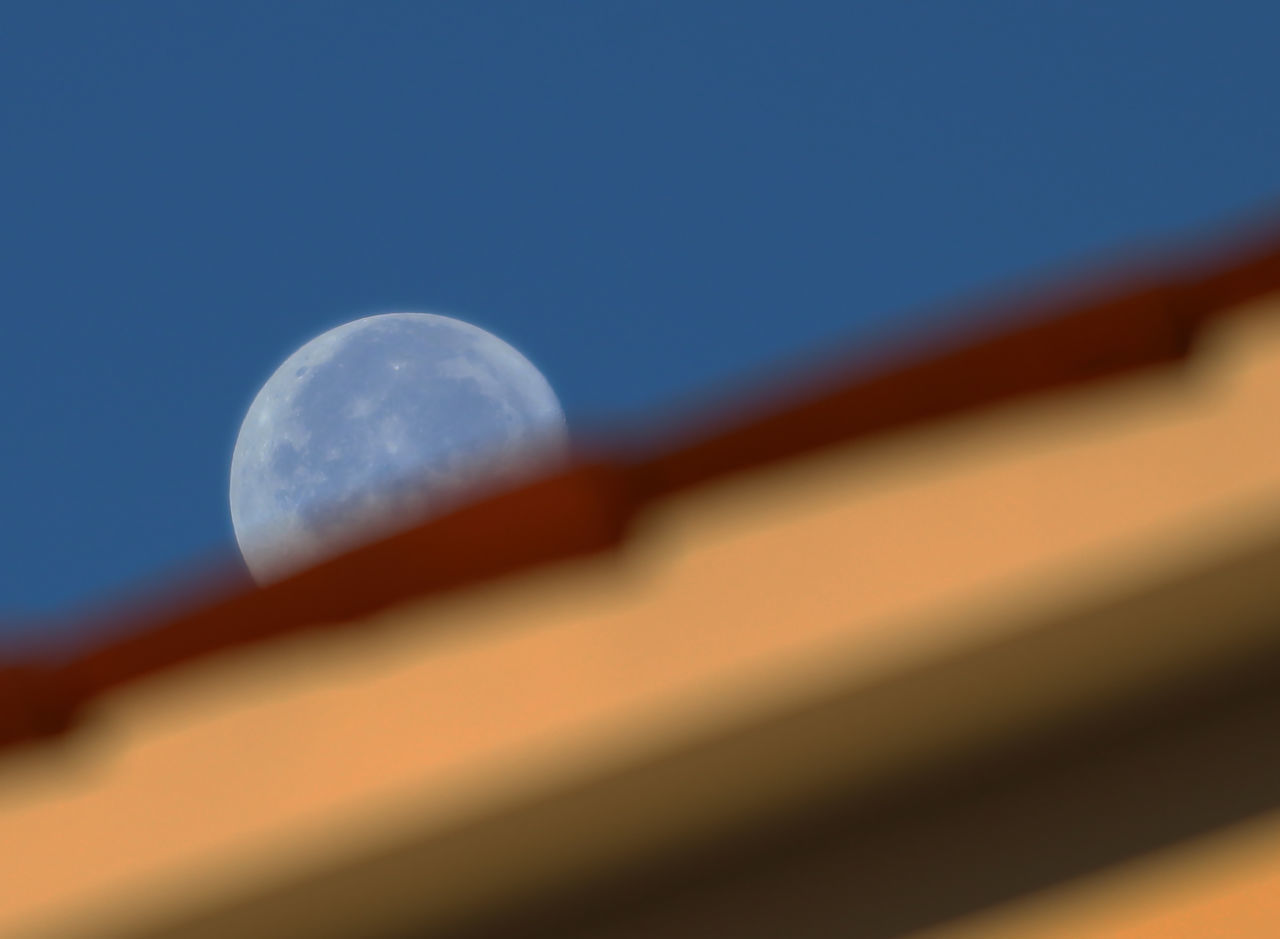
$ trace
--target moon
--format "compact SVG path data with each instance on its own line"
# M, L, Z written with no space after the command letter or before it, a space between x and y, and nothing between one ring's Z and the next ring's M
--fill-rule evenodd
M510 345L485 330L455 318L432 313L388 313L363 317L332 329L307 342L278 367L253 399L238 433L231 462L230 509L236 540L249 571L262 585L381 532L447 510L488 487L504 484L563 460L568 448L564 413L549 383L534 365Z

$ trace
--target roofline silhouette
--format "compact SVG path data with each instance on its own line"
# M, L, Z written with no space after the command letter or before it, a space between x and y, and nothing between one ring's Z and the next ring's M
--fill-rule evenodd
M1249 300L1280 289L1280 227L1270 224L1215 243L1208 250L1165 252L1154 262L1074 279L1068 299L1059 285L1011 306L1013 325L957 340L904 362L857 372L839 366L751 410L725 417L637 454L581 453L569 467L338 556L262 588L246 588L219 581L198 592L97 618L91 633L109 636L62 652L0 664L0 747L56 738L78 726L94 699L120 686L207 655L315 628L338 627L408 599L441 593L525 569L619 548L639 511L656 500L731 475L829 447L1025 397L1125 375L1137 369L1185 361L1205 323Z

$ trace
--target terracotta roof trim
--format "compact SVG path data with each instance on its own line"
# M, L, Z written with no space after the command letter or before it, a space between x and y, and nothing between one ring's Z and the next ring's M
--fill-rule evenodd
M1031 395L1051 392L1187 358L1201 327L1212 318L1252 298L1280 289L1280 235L1273 233L1221 260L1184 258L1166 277L1142 276L1055 309L1052 303L1027 303L1027 309L1049 311L1004 331L963 341L912 362L854 378L834 374L828 385L638 457L582 458L569 468L353 551L262 589L236 590L171 608L118 612L113 618L116 637L52 660L0 664L0 745L53 737L74 728L93 699L118 686L205 655L308 629L344 623L413 597L443 592L539 565L614 549L624 542L630 523L649 502L711 481L827 447Z

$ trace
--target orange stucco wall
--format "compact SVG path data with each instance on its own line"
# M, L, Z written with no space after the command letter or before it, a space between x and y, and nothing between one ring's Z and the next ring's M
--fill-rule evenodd
M351 922L450 916L632 854L665 850L834 786L887 777L995 737L1030 731L1050 716L1272 641L1258 616L1275 604L1261 584L1245 585L1213 634L1192 628L1197 609L1163 609L1155 626L1171 639L1140 655L1125 652L1124 623L1078 633L1097 647L1052 646L1057 660L1032 683L1014 682L993 664L991 701L922 716L909 700L877 713L878 731L858 711L859 690L1045 624L1280 532L1280 436L1269 431L1280 408L1280 300L1216 326L1191 374L1156 373L896 434L868 447L836 448L661 502L641 519L635 542L621 555L568 564L444 599L405 603L341 634L304 635L175 669L105 698L91 727L63 745L5 756L0 767L0 935L143 936L201 910L212 914L405 841L439 844L436 890L385 878L358 896L331 890L299 903L255 907L284 936L348 936ZM549 841L537 866L513 846L489 842L483 870L467 868L465 842L444 837L462 826L722 737L834 697L850 704L807 737L759 738L759 748L791 746L784 761L728 751L647 782L618 784L613 808L542 834L532 821L520 838ZM1101 652L1110 668L1072 669L1072 655L1095 662ZM835 752L832 741L853 731L863 745Z

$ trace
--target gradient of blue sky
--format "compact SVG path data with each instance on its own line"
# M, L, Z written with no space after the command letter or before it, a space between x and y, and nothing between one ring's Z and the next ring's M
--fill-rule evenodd
M232 442L248 401L275 365L309 337L350 318L397 308L461 315L512 342L545 371L576 431L666 409L841 342L860 349L942 328L947 302L1153 239L1199 230L1268 204L1280 193L1279 5L1263 2L980 0L971 3L713 0L509 0L17 1L0 17L0 438L4 455L0 616L20 630L24 618L85 607L162 582L162 573L234 552L226 489Z

